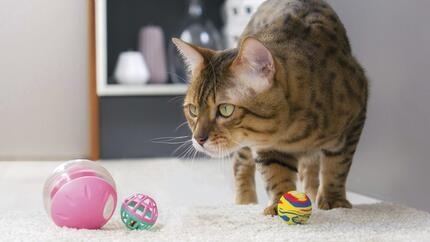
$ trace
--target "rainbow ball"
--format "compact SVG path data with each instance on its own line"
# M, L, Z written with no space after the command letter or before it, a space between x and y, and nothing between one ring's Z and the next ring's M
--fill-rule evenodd
M308 196L304 193L299 192L295 191L289 191L282 196L279 201L277 207L277 211L280 218L290 225L299 224L305 224L310 217L312 212L312 205L311 201Z
M138 193L139 194L134 194L127 198L123 203L120 211L121 215L121 219L124 224L128 229L133 230L141 230L150 229L155 223L158 217L158 209L155 201L150 197L146 195Z

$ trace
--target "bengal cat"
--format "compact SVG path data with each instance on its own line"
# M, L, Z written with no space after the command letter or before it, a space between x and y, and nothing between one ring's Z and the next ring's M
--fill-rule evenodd
M323 0L268 0L261 5L251 19L243 33L238 48L215 51L188 44L178 39L172 39L188 65L191 80L183 105L186 118L193 134L193 144L196 149L212 156L234 153L234 170L237 204L257 203L254 176L256 167L262 174L271 203L263 212L268 215L276 214L276 202L285 191L296 190L297 173L304 186L305 191L321 210L341 207L350 208L351 204L346 197L345 183L365 120L368 91L367 79L360 65L351 53L351 48L343 25L332 8Z

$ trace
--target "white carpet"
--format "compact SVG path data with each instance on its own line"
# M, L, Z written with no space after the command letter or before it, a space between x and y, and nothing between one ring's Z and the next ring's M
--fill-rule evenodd
M0 162L0 241L84 241L241 241L304 241L430 241L430 214L398 205L383 203L377 203L372 199L352 193L348 193L349 200L356 205L352 210L342 209L327 211L315 210L308 225L298 226L288 226L277 217L266 217L261 214L264 204L267 200L264 193L264 187L257 175L257 188L261 204L257 206L232 206L233 194L232 168L230 163L210 162L206 161L184 162L173 159L160 160L103 162L103 164L112 174L116 182L120 201L132 193L139 192L148 194L155 198L159 204L160 218L152 231L129 231L124 227L119 219L117 210L113 219L101 230L92 231L58 228L48 218L43 210L42 191L44 180L60 162Z
M50 222L45 214L41 212L5 212L0 215L0 241L142 241L430 241L430 214L397 205L379 203L381 204L360 205L350 210L346 209L338 209L330 211L315 211L308 225L288 226L277 217L266 217L261 215L262 207L258 206L238 206L176 207L162 208L158 224L150 231L128 231L116 215L103 229L94 231L59 228Z

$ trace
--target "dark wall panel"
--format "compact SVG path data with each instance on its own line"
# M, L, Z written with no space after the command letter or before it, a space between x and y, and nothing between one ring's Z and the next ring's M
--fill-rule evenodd
M167 157L172 156L172 152L179 146L177 145L157 144L152 142L153 138L189 135L189 131L188 126L184 125L175 132L176 127L185 121L182 111L182 99L171 97L147 96L149 97L104 97L100 99L101 130L101 158L105 159L120 158L162 157Z

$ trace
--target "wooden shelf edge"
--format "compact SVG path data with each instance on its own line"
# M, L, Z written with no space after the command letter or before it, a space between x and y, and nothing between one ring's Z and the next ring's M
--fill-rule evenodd
M96 28L95 11L96 13L95 2L97 0L88 0L88 54L89 66L88 72L89 92L89 155L89 159L94 160L100 160L100 142L99 111L99 102L97 92L97 84L96 61Z

